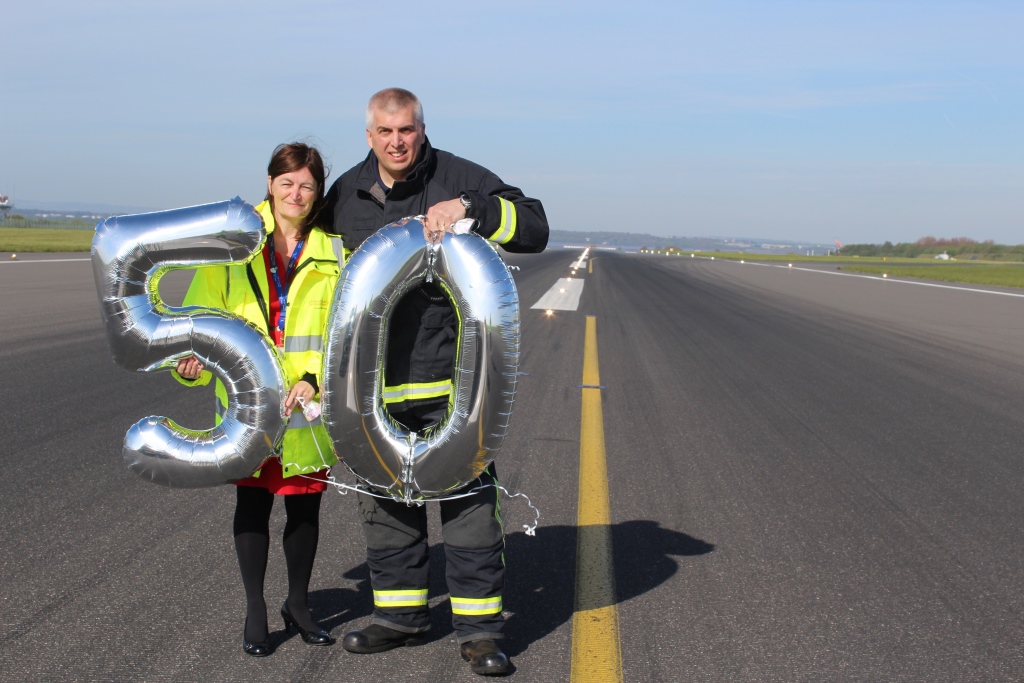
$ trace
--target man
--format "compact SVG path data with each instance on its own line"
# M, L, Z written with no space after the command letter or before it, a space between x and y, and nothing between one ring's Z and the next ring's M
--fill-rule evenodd
M481 166L432 147L426 136L421 102L408 90L392 88L375 93L367 106L366 135L371 151L365 160L342 175L328 191L325 223L342 236L347 249L354 249L379 228L407 216L424 215L424 237L433 242L465 225L461 219L473 219L472 231L512 252L540 252L546 247L549 231L542 205ZM455 629L462 655L475 673L487 675L507 673L509 661L498 645L504 623L501 597L504 581L504 544L495 485L469 496L439 503L446 554L446 572ZM428 608L428 555L426 507L358 494L375 607L370 626L347 633L342 644L351 653L375 653L401 646L423 644L430 627ZM386 404L393 417L411 430L421 431L440 421L447 411L455 352L457 318L444 292L434 284L424 283L396 304L391 321L385 377ZM496 483L493 463L470 488Z

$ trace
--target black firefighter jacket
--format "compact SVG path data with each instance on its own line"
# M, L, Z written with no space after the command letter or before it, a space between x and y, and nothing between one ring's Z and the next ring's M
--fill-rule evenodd
M326 231L342 235L346 249L355 249L379 228L408 216L423 215L433 205L465 194L472 202L467 217L477 220L473 231L513 253L535 253L543 251L548 241L549 228L541 202L524 196L518 188L506 184L494 174L481 166L441 150L435 150L426 139L415 167L404 181L396 181L386 196L377 183L376 158L371 150L366 159L339 177L327 193L322 225ZM456 346L457 318L445 294L435 285L425 283L404 297L396 306L391 318L385 379L388 408L394 415L418 406L424 407L448 400Z

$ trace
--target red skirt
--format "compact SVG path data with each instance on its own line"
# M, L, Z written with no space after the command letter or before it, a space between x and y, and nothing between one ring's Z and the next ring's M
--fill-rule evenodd
M270 457L258 471L259 477L254 476L235 482L235 485L264 488L274 495L290 495L314 493L323 493L327 488L327 469L308 474L296 475L284 479L281 463L277 457Z

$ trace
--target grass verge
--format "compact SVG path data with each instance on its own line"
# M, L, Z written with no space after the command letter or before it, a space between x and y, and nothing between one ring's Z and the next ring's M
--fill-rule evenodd
M874 274L887 274L891 276L919 278L944 281L1024 288L1024 265L950 264L938 264L926 266L908 266L902 265L886 266L878 265L844 264L842 270Z
M692 253L693 257L704 258L714 258L730 260L740 260L770 262L811 262L844 264L855 258L857 262L872 263L921 263L920 259L909 258L879 257L858 257L817 255L813 256L794 254L756 254L744 252L691 252L687 251L671 252L659 251L650 253L665 256L690 258Z
M936 280L941 281L1024 288L1024 264L1011 264L991 262L938 262L929 260L922 264L922 259L883 257L858 257L855 263L851 263L852 257L838 256L771 255L736 252L694 252L694 257L755 261L832 263L842 270L862 273ZM677 252L671 255L660 252L671 257L691 257L691 252Z
M4 228L0 228L0 252L26 253L31 252L75 252L90 251L94 230L60 229Z

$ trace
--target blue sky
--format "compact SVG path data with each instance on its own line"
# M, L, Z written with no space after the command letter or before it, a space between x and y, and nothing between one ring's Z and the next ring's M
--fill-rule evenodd
M161 2L12 0L3 10L0 49L0 189L23 201L63 201L170 209L232 197L261 200L268 157L276 143L300 138L318 143L338 174L365 157L364 102L379 88L395 85L411 89L422 98L431 143L482 164L544 202L553 229L643 232L662 235L761 237L825 243L909 241L928 235L1024 243L1024 2L798 1L464 2Z

